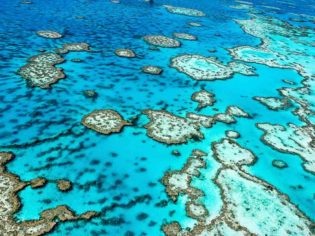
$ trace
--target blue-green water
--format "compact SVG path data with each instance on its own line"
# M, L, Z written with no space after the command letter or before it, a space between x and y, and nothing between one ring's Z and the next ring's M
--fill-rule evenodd
M123 235L131 231L136 235L162 235L161 224L175 220L182 222L189 221L182 204L169 201L168 206L160 207L156 204L168 198L160 181L165 171L180 169L193 149L197 148L211 153L210 144L224 137L226 130L236 130L242 135L238 142L255 153L258 159L256 164L248 168L250 173L261 178L289 196L290 200L311 220L315 221L315 176L302 168L302 160L296 155L281 153L272 149L261 142L262 131L255 127L256 123L288 124L304 125L302 121L291 113L293 108L281 111L272 111L253 99L254 96L279 97L278 88L301 86L302 76L292 69L271 68L266 65L248 63L256 69L257 76L234 75L230 80L196 81L170 67L170 59L181 54L199 54L205 56L214 56L224 63L233 61L227 49L245 45L254 47L260 44L260 40L244 32L234 19L249 19L248 11L229 7L239 4L233 1L189 1L155 0L153 4L142 1L122 0L119 5L106 0L35 1L31 4L22 4L18 1L2 0L0 12L0 92L0 151L13 151L17 158L7 166L10 171L20 176L22 180L30 180L39 176L52 180L63 178L71 180L73 184L72 191L64 193L58 191L54 184L49 184L41 189L35 190L28 187L19 193L23 206L16 215L18 220L38 219L41 211L65 203L78 213L90 210L101 211L101 216L86 222L70 222L59 224L50 235ZM146 131L142 126L148 121L146 117L141 117L138 126L125 127L122 133L105 136L85 128L81 123L82 117L96 109L115 109L128 120L146 109L164 109L177 115L185 116L187 112L194 112L197 104L191 100L191 94L204 88L216 95L215 108L223 113L228 105L237 105L253 116L253 119L237 118L237 123L228 125L219 123L204 131L205 139L175 146L162 144L147 137ZM65 55L65 62L56 67L63 68L66 78L59 81L49 89L29 87L23 78L15 72L26 63L27 59L39 53L39 48L49 51L71 42L87 42L95 52L72 52ZM263 4L253 0L255 10L262 14L286 21L297 27L307 27L314 32L315 12L315 1L305 1L275 2L270 0ZM181 40L182 46L178 48L163 48L151 51L141 37L150 34L160 34L171 37L174 32L190 33L198 37L197 41ZM206 13L205 17L193 17L171 14L163 8L163 4L199 9ZM212 194L205 201L209 210L218 211L220 197L216 187L212 182L205 190ZM37 30L53 30L65 35L60 39L45 39L36 35ZM142 73L140 68L146 65L157 65L164 69L163 75L157 76ZM117 57L113 52L118 48L131 48L138 56L131 59ZM271 166L274 159L285 160L289 167L281 170ZM87 89L95 90L99 95L95 100L87 99L81 92ZM216 167L216 160L209 158L206 172L211 173ZM216 112L211 107L201 110L203 114L212 115ZM176 148L182 155L178 158L170 153ZM190 27L189 22L200 22L202 27ZM304 20L292 22L292 13ZM297 85L287 85L283 79L294 81ZM83 63L71 62L72 58L81 58ZM147 218L140 220L138 216L142 213L147 214ZM314 43L308 54L314 55ZM263 5L280 8L271 10ZM313 43L315 38L305 38ZM314 97L314 86L310 93ZM76 16L84 16L83 20Z

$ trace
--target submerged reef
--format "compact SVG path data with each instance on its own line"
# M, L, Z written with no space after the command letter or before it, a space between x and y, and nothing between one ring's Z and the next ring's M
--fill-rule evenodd
M227 137L232 139L236 139L240 137L240 135L237 131L231 130L229 130L225 132Z
M48 180L42 177L37 177L39 178L32 179L29 183L30 185L33 189L40 188L46 185L48 181L46 181Z
M235 123L236 121L235 117L251 118L251 116L240 108L236 106L228 106L225 113L220 113L210 116L192 113L190 112L186 114L186 118L180 117L173 114L164 110L145 110L142 112L150 118L150 122L144 126L147 130L147 135L157 141L168 144L177 144L186 143L192 139L196 141L203 139L204 137L203 133L200 130L202 127L209 128L213 126L217 121L229 124L231 123Z
M205 57L198 55L184 55L173 58L171 62L171 67L175 68L179 71L185 73L193 79L198 80L207 80L224 79L228 78L232 76L234 72L230 68L225 66L214 59Z
M54 39L62 38L63 36L59 33L54 31L44 30L46 31L42 30L44 31L37 31L36 33L37 35L45 38Z
M61 179L59 180L57 180L57 186L60 191L65 192L71 190L72 186L72 184L69 180Z
M131 125L130 123L124 120L123 119L119 113L113 110L96 110L91 113L83 117L82 122L83 125L90 129L94 130L99 133L107 135L113 133L119 133L122 129L123 127L127 125Z
M169 236L185 235L189 236L204 235L280 235L289 233L292 235L312 235L311 227L312 223L298 208L289 201L288 197L264 181L249 174L243 168L244 165L252 165L256 159L255 155L250 151L242 147L233 140L225 138L218 142L213 142L212 147L214 158L219 162L221 166L217 171L215 175L214 182L220 189L220 194L223 204L219 213L214 218L209 216L207 208L202 199L206 193L197 188L192 185L193 179L197 179L201 180L205 177L200 173L199 168L206 168L205 163L201 157L190 157L184 167L179 171L166 172L162 180L166 188L166 192L172 200L176 200L181 195L185 196L185 208L187 216L197 220L193 227L186 228L181 226L179 222L170 222L163 225L162 229L165 234ZM197 164L192 164L193 159ZM196 203L191 206L191 202Z
M236 229L242 229L247 233L259 235L279 235L286 234L283 232L291 232L292 235L312 235L310 228L312 223L298 210L296 206L291 203L288 198L269 185L267 183L244 172L230 168L224 168L218 172L215 181L221 190L222 196L224 202L225 210L224 218L226 223L233 229L237 231L242 231Z
M115 54L120 57L132 58L136 57L136 55L133 50L129 49L117 49L116 51L115 49Z
M63 44L62 48L60 48L56 49L56 52L61 54L65 54L69 52L75 52L86 51L90 51L90 47L89 44L85 43L66 43L68 44Z
M233 62L235 61L231 62L227 65L235 72L233 73L237 73L242 74L247 76L251 76L258 75L255 72L255 68L249 65L243 63L237 62Z
M21 20L5 25L8 47L3 50L4 60L9 59L2 86L8 93L1 96L3 119L2 146L4 150L15 150L26 155L11 166L24 173L21 178L31 176L32 180L24 181L6 169L6 165L13 157L13 153L0 153L0 235L41 235L56 229L56 234L97 235L159 235L161 230L167 235L178 236L290 235L313 236L315 231L312 208L315 197L311 184L315 173L314 81L315 75L314 30L301 23L290 24L270 17L279 14L285 19L284 9L263 11L266 3L259 4L259 11L252 10L255 4L241 0L237 0L239 12L228 7L228 1L222 1L202 7L203 3L182 2L184 6L197 6L213 15L203 18L206 14L200 10L166 5L157 7L151 0L149 5L137 4L132 6L94 3L88 4L84 1L70 3L72 14L50 15L57 10L54 6L47 10L47 18L40 15L44 25L56 18L54 25L61 25L66 38L59 40L52 40L63 37L60 33L51 31L38 31L36 36L33 29L51 29L25 22L25 26L31 30L30 34L10 26L21 25ZM46 88L66 76L58 64L68 61L61 65L71 80L66 80L53 90L22 88L10 76L13 67L27 52L36 50L42 54L31 58L18 72L29 85ZM70 201L74 195L87 197L70 205L74 209L88 210L90 206L102 212L101 217L80 228L84 222L70 223L55 227L65 221L88 219L97 215L93 210L76 215L67 205L55 206L54 201ZM33 6L20 6L28 9L23 20L31 19L30 14L45 5L34 2ZM66 179L47 179L41 176L59 176L65 169L71 172L71 181ZM292 154L293 158L300 157L304 169L294 166L296 162L282 152ZM89 44L82 42L92 42L100 53L91 53ZM30 217L48 206L55 207L41 212L38 218ZM46 53L48 45L55 45L55 53ZM35 42L16 38L17 35L30 37ZM93 110L102 104L113 109ZM150 11L149 16L138 10L144 7ZM65 43L68 36L79 43ZM286 124L266 123L282 119ZM111 10L109 19L104 19L104 12ZM123 134L117 134L129 125L133 125ZM22 211L18 212L21 203L26 203ZM73 11L86 16L72 16ZM59 24L65 18L69 18L65 25ZM230 22L233 16L243 19ZM295 14L303 20L306 16ZM293 3L289 9L295 11ZM285 176L292 176L286 181ZM23 201L18 199L20 193Z
M196 102L198 102L198 106L197 109L198 111L208 106L212 106L215 102L216 101L215 98L214 94L209 92L205 90L201 90L201 91L196 92L192 95L191 99Z
M305 51L309 49L312 45L310 41L304 40L306 34L310 37L314 37L314 32L306 28L295 27L286 22L271 17L252 15L252 18L248 20L236 20L237 23L241 25L242 29L247 33L256 37L260 38L262 42L259 47L242 46L230 49L231 55L235 58L243 61L264 64L273 67L293 69L300 73L303 77L310 77L314 74L313 65L315 61L314 57L308 56ZM278 35L275 41L274 35ZM279 40L281 40L282 44L278 44ZM291 45L296 45L293 49Z
M229 124L231 123L235 123L236 122L235 117L239 117L250 118L252 117L246 112L240 108L236 106L230 106L226 109L225 113L221 113L215 114L214 119L217 121Z
M170 13L184 15L189 16L200 17L205 16L205 13L199 10L188 8L178 7L167 5L163 5Z
M254 163L256 159L255 155L250 151L242 147L235 141L231 139L225 138L218 142L213 143L212 147L214 155L214 156L218 161L224 165L231 166L235 165L239 166L244 165L250 165Z
M96 99L98 97L98 93L96 91L92 90L85 90L84 89L83 94L86 98Z
M197 22L189 22L189 24L188 22L189 26L197 27L201 27L203 25Z
M160 47L169 48L173 48L180 47L181 45L181 43L177 40L161 35L148 35L144 37L143 36L144 41L148 43L149 44Z
M173 36L180 39L189 40L193 41L197 40L197 37L193 35L186 33L174 33Z
M142 72L149 74L156 75L160 75L163 71L163 69L157 66L144 66L141 68Z
M229 106L226 111L226 114L237 117L241 117L250 118L251 116L246 112L237 106Z
M208 211L204 205L196 202L194 201L189 201L187 202L186 203L186 213L188 217L192 218L197 220L202 219L207 216L209 215Z
M200 131L200 127L194 123L189 121L186 119L172 114L166 111L160 110L146 110L142 112L149 117L150 121L145 127L147 130L147 135L152 138L160 142L170 144L175 144L186 143L190 139L202 139L203 135Z
M313 83L312 79L307 79L303 81L303 87L293 88L283 88L279 89L281 95L289 99L293 106L298 107L291 112L296 116L298 116L301 121L310 126L314 125L313 124L312 120L313 120L315 116L315 112L314 107L312 104L313 98L311 90Z
M174 171L166 172L164 176L161 181L165 187L168 195L173 201L177 201L180 194L184 194L189 196L190 200L197 199L205 194L200 190L191 186L191 183L193 176L200 176L199 168L205 168L206 164L204 158L207 154L200 150L194 150L193 152L182 169L178 171Z
M303 159L305 163L303 164L305 169L310 172L315 173L315 148L314 144L315 136L315 130L313 126L299 126L292 124L288 124L286 127L281 125L274 125L267 123L260 123L256 126L265 132L261 139L264 143L281 152L289 153L298 155Z
M171 60L171 67L177 68L177 70L186 74L195 80L208 80L227 79L233 76L234 73L239 73L247 75L255 75L254 68L246 65L241 66L237 63L233 62L226 66L214 58L208 58L200 55L187 54L178 56Z
M55 83L59 80L65 78L65 75L60 68L56 68L55 65L63 62L65 60L57 54L53 53L45 53L32 57L28 60L28 64L24 66L19 69L18 74L28 81L29 86L36 86L42 88L49 88L51 84Z
M272 163L273 166L280 169L283 169L288 167L288 164L282 160L273 160Z
M258 101L262 104L266 106L268 109L273 110L280 110L285 109L291 106L291 105L288 99L286 98L268 97L260 97L256 96L253 99Z
M4 152L0 152L0 184L1 188L0 195L0 235L30 235L34 236L39 235L43 235L53 230L54 227L61 222L77 220L88 220L97 215L97 213L93 211L89 211L79 215L77 215L67 206L62 205L54 208L43 211L40 215L40 219L36 220L21 221L17 222L13 215L18 211L21 206L21 204L17 194L30 183L25 182L19 179L19 177L7 171L5 164L11 161L14 157L13 153Z
M247 20L235 20L245 32L260 39L261 43L258 47L247 46L243 46L230 49L231 55L236 59L248 62L258 63L273 67L296 70L304 78L301 87L280 88L278 90L283 97L282 99L256 97L254 98L273 110L285 109L290 105L297 108L291 112L306 124L298 126L292 123L287 125L263 123L257 124L257 128L263 130L264 134L261 139L266 144L270 146L277 151L299 155L304 161L304 169L315 174L314 127L312 120L315 114L313 106L312 92L314 85L314 79L315 73L314 68L315 60L313 54L309 53L314 44L306 38L314 38L314 31L306 27L297 27L273 17L254 14L251 14L251 19ZM283 81L291 85L296 83L286 80Z
M212 126L216 121L216 119L215 118L211 116L203 115L198 114L189 112L189 113L186 114L187 119L188 119L202 127L208 128L212 127Z
M28 59L28 63L24 66L19 69L17 73L23 77L27 82L29 86L35 87L39 87L43 89L50 88L51 85L55 83L61 79L65 78L66 76L61 68L54 67L58 64L65 62L61 54L67 53L71 51L89 51L89 45L85 43L72 43L70 44L64 44L62 48L56 49L56 53L51 53L49 52L40 54L32 57Z

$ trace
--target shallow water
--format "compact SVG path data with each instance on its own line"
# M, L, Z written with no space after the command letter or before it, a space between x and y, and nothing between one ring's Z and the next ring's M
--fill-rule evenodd
M293 69L277 68L255 63L247 63L255 68L257 75L251 76L236 74L227 80L197 81L169 66L170 59L182 54L199 54L206 57L213 56L225 64L233 60L227 49L245 45L255 47L262 43L260 39L245 33L234 19L250 19L249 10L230 7L241 3L230 1L188 1L156 0L152 4L143 1L121 0L120 5L106 0L32 1L32 4L23 4L17 0L2 0L0 12L0 92L0 151L13 151L16 157L8 166L8 170L26 181L41 176L50 180L69 179L73 184L73 189L65 193L59 191L53 183L35 190L28 186L19 193L22 207L15 215L18 220L38 219L42 210L65 204L78 213L90 210L101 212L100 216L89 221L67 222L59 224L49 235L125 235L162 235L161 225L170 221L179 221L182 225L191 226L195 221L186 215L183 196L175 203L170 201L160 180L167 170L178 170L184 165L193 149L200 149L208 153L206 169L202 171L203 180L193 180L207 194L203 202L212 216L218 215L222 202L217 186L211 181L218 167L217 161L212 157L211 144L225 137L225 130L237 130L241 136L237 142L257 155L257 161L254 165L246 167L249 173L267 182L289 197L290 201L311 220L315 221L315 175L302 167L303 160L294 154L280 152L261 142L262 131L256 128L255 123L268 123L285 125L290 122L302 127L305 123L291 112L297 105L282 110L274 111L254 100L253 96L280 97L278 90L283 87L295 88L301 86L304 77ZM202 128L205 138L199 141L193 140L181 145L166 145L148 137L143 126L149 119L142 115L136 126L125 127L120 134L102 135L81 125L81 118L96 109L112 109L117 111L128 121L145 109L164 110L183 117L189 112L194 112L198 104L191 100L191 95L202 88L215 94L216 102L214 106L203 109L200 114L209 115L224 111L228 106L237 105L251 115L253 119L237 118L234 124L217 123L210 129ZM64 55L66 61L56 66L62 68L66 76L48 89L28 86L25 80L17 73L18 69L27 63L28 58L38 54L41 48L51 52L65 44L74 42L87 42L94 52L71 52ZM286 21L296 27L304 27L313 33L303 39L314 44L306 46L305 60L314 60L315 1L284 1L276 3L271 1L252 1L254 6L243 3L259 16L269 16ZM141 39L144 35L159 34L171 37L174 32L183 32L198 36L198 41L180 40L182 44L180 48L162 48L150 51L150 46ZM193 17L168 13L162 4L199 9L206 13L206 17ZM64 37L57 39L46 39L36 35L37 30L50 30L60 32ZM137 58L119 58L113 52L118 48L129 48L136 52ZM160 76L141 73L141 66L154 65L164 68ZM285 160L289 168L277 169L271 165L274 159ZM82 90L96 90L98 96L95 100L84 97ZM309 97L310 107L314 109L314 82ZM159 208L156 204L163 200L169 201L167 206ZM201 27L188 26L189 21L201 23ZM171 152L175 149L182 154L176 158ZM285 83L285 79L297 83L293 86ZM71 62L75 58L81 58L81 63ZM304 20L292 21L292 17ZM290 41L292 48L298 47Z

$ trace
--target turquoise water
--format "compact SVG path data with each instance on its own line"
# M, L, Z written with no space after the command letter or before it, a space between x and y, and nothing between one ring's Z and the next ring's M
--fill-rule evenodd
M91 209L102 213L90 221L67 222L58 225L51 235L129 235L163 235L160 228L163 223L176 220L190 225L192 220L187 217L180 201L176 203L170 202L160 181L166 170L177 170L182 167L193 149L199 149L208 152L207 167L202 173L209 178L209 184L195 182L209 193L205 200L208 210L214 214L219 211L221 201L217 187L211 181L218 165L211 155L211 143L225 137L225 130L236 130L242 135L238 142L255 153L258 159L254 166L247 167L249 172L273 185L283 193L287 194L292 202L311 220L315 221L315 175L303 169L301 159L296 155L278 152L261 142L262 131L255 127L256 123L288 124L304 125L302 121L291 113L296 105L285 110L273 111L251 98L255 96L280 97L278 89L285 87L300 87L303 77L292 69L273 68L261 64L247 63L256 69L255 77L236 74L231 79L211 81L196 81L170 67L171 58L183 54L197 54L216 57L223 63L233 61L227 49L245 45L256 47L261 40L244 32L234 19L249 19L248 11L229 7L240 3L232 1L189 1L155 0L152 4L142 1L122 0L119 5L106 0L35 1L31 4L23 4L14 0L2 0L0 12L0 101L0 151L13 151L17 158L7 166L10 171L20 176L22 180L30 180L39 176L52 180L63 178L72 180L73 190L65 193L58 191L53 183L37 190L27 187L19 193L23 207L15 214L18 220L38 219L41 211L63 204L70 206L77 214ZM143 126L149 121L143 115L136 126L125 127L123 132L106 136L84 127L81 123L82 117L96 109L115 109L127 120L139 114L145 109L163 109L180 116L195 111L196 103L191 100L191 95L201 88L214 93L217 101L214 106L218 111L210 107L203 109L201 113L207 115L224 112L227 106L236 105L252 115L252 119L238 118L235 124L216 123L211 129L203 129L205 137L202 141L190 141L186 144L176 145L166 145L149 139ZM63 69L66 77L55 84L49 89L28 86L23 78L15 72L24 65L29 57L39 54L40 49L51 51L65 43L87 42L94 52L72 52L65 55L65 62L56 66ZM254 0L254 8L259 14L274 17L288 22L297 27L307 27L314 32L315 12L315 1L305 1L276 2L270 0L262 4ZM162 48L153 51L141 38L150 34L160 34L171 37L174 32L186 32L198 37L197 41L181 40L182 46L178 48ZM206 17L193 17L171 14L163 8L163 4L199 9L206 13ZM59 32L65 36L56 40L42 38L36 35L37 30L51 30ZM154 65L164 68L163 74L157 76L141 73L141 66ZM130 59L117 57L113 52L118 48L131 48L138 56ZM272 166L273 159L285 160L289 167L285 169L278 169ZM99 94L95 100L86 98L81 92L87 89L94 90ZM189 21L201 23L201 27L188 26ZM176 148L182 156L176 157L170 153ZM162 208L156 205L163 200L169 203ZM314 45L308 48L310 57L314 55ZM285 79L297 83L293 86L285 83ZM82 63L71 62L75 58L81 58ZM314 87L311 87L311 96L314 101ZM292 21L292 17L304 19L300 21ZM265 8L269 5L280 9ZM306 38L313 43L315 38ZM144 219L140 219L139 214L145 215ZM83 20L76 16L84 16Z

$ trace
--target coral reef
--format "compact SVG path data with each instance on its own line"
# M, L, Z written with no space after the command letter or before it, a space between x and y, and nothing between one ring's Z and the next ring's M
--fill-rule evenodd
M116 55L120 57L132 58L136 57L136 55L134 51L130 49L116 49L115 52Z
M181 45L181 43L177 40L161 35L150 35L143 37L144 41L151 45L158 46L158 47L173 48L180 47Z
M93 90L85 90L84 89L83 94L86 98L89 98L96 99L98 96L97 92Z
M94 130L99 133L107 135L113 133L117 133L121 131L123 127L127 125L131 125L130 123L124 120L123 119L119 113L113 110L96 110L91 113L83 117L82 121L81 121L83 125L90 129Z
M280 125L275 125L267 123L260 123L255 125L265 133L261 138L263 142L272 147L272 148L281 152L290 153L298 155L304 160L304 166L305 170L315 173L315 149L314 145L315 135L315 130L313 126L299 126L289 123L287 127Z
M46 179L42 177L37 177L39 178L32 179L29 183L30 185L33 189L40 188L46 185L47 183L47 179Z
M172 6L168 5L164 5L164 6L170 13L183 15L190 16L199 17L206 16L204 15L206 14L201 11L195 9L179 7Z
M230 138L236 139L240 137L240 135L237 131L231 130L229 130L225 132L227 137Z
M150 121L145 127L147 130L147 135L157 141L168 144L175 144L186 143L190 139L203 139L203 134L199 131L200 127L192 122L184 118L177 116L165 111L161 110L146 110L142 112L149 117Z
M173 33L173 36L180 39L189 40L193 41L197 40L197 37L193 35L186 33Z
M234 62L227 65L223 64L214 58L208 58L200 55L192 54L181 55L176 57L171 60L171 66L181 72L186 74L195 80L208 80L227 79L231 77L236 73L240 73L246 75L254 75L254 68L249 66Z
M18 74L22 76L26 80L30 86L36 86L42 88L49 88L51 84L55 83L59 80L65 78L65 75L60 68L56 68L55 65L61 63L65 60L57 54L51 53L44 53L36 56L32 57L28 60L28 64L24 66L19 69Z
M43 31L38 31L35 33L39 36L46 38L53 39L57 39L63 37L60 33L53 31L45 30L41 30Z
M1 188L0 195L0 235L30 235L34 236L39 235L43 235L53 230L54 227L61 222L68 221L79 220L81 219L88 220L98 214L92 210L76 216L73 211L66 206L58 206L54 208L46 210L41 213L40 219L36 220L22 221L16 221L13 215L17 212L21 205L20 201L17 195L19 191L26 187L29 183L21 181L18 176L8 172L5 165L15 157L12 153L4 152L0 152L0 184Z
M199 124L197 125L207 128L213 127L212 126L216 121L214 117L210 116L202 115L189 112L189 113L186 114L187 119L191 120L194 123Z
M242 147L235 141L231 139L224 138L219 142L214 142L212 145L214 156L219 162L226 166L233 166L250 165L254 163L256 159L255 155L250 151Z
M229 124L231 123L235 123L236 121L234 117L238 117L251 118L251 116L246 112L240 108L236 106L230 106L226 109L225 113L221 113L215 114L214 118L217 122L218 121Z
M259 101L261 104L265 105L268 109L273 110L280 110L285 109L291 106L291 105L288 99L286 98L282 98L282 99L274 97L261 97L255 96L254 99L255 100Z
M157 66L144 66L141 68L142 72L149 74L155 75L159 75L163 72L162 68L161 68Z
M198 102L198 105L197 110L199 111L204 108L208 106L212 106L215 102L216 101L214 97L215 97L214 94L209 92L205 90L201 90L201 91L196 92L192 95L191 99L196 102Z
M280 169L283 169L288 167L288 164L282 160L273 160L272 163L273 166Z
M61 180L57 180L57 186L59 190L63 192L67 192L67 191L71 190L72 186L72 184L69 180L59 179Z
M199 140L204 138L203 133L200 131L201 127L208 128L212 127L217 121L229 124L231 123L235 123L236 121L235 117L240 117L251 118L251 116L240 108L236 106L228 106L225 113L219 113L212 116L202 115L194 113L189 112L186 114L186 118L180 117L173 114L164 110L145 110L142 112L150 118L150 122L144 126L147 130L147 135L157 141L168 144L176 144L187 143L190 139Z
M311 77L314 73L312 66L315 62L314 57L306 55L305 50L312 45L308 42L303 40L304 34L314 35L314 33L304 28L299 28L277 19L265 16L259 16L252 14L252 18L248 20L236 20L237 23L241 25L242 29L247 33L256 37L260 38L262 42L259 47L243 46L237 47L230 50L231 55L236 59L244 61L264 64L273 67L293 69L300 73L300 74L306 78ZM277 42L283 39L283 43L280 47ZM277 40L274 40L274 35L277 35ZM296 46L291 49L292 44Z
M167 172L161 180L166 187L166 192L172 200L176 200L179 194L186 196L186 215L197 220L192 228L183 228L178 221L167 223L162 226L162 230L166 235L171 236L184 235L188 236L205 235L280 235L289 233L293 235L312 235L311 227L312 223L306 216L301 213L297 207L290 202L287 196L281 193L271 185L247 173L242 167L245 165L252 165L255 161L255 157L252 152L242 147L234 141L229 139L223 139L212 144L213 154L215 158L221 165L215 176L214 181L220 190L220 194L223 204L220 213L214 218L208 218L208 212L205 205L201 202L202 195L190 194L199 190L191 186L192 178L200 178L200 173L198 169L206 166L200 164L192 165L190 157L184 167L179 171Z
M202 191L192 186L191 185L192 177L200 175L199 168L205 168L206 164L203 157L207 154L202 151L198 150L194 150L184 166L181 170L177 171L166 172L164 176L161 180L166 189L167 194L173 201L177 201L180 194L188 195L192 199L197 199L205 194Z
M61 54L65 54L69 52L75 52L86 51L90 51L90 47L89 44L85 43L66 43L68 44L63 44L61 48L56 49L56 52Z
M189 22L189 24L188 22L189 26L197 27L201 27L203 25L197 22Z

